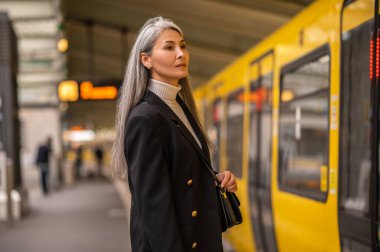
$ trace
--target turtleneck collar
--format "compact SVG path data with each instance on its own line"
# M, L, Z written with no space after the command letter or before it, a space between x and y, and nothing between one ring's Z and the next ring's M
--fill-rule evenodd
M178 93L181 89L181 86L174 86L157 80L151 79L150 78L148 85L148 90L149 90L158 96L162 99L171 101L175 101Z

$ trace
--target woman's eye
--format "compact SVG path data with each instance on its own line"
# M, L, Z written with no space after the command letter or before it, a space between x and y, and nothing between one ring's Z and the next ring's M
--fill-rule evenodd
M183 49L186 49L188 47L186 46L188 45L185 44L181 45L182 50Z
M164 48L168 50L173 50L175 48L172 46L168 46Z

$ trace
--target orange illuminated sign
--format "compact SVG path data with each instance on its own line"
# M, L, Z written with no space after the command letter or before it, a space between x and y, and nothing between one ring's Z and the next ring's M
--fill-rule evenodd
M86 100L91 100L110 99L115 99L117 96L117 88L112 86L96 87L94 87L92 82L82 82L80 85L80 98Z
M85 81L80 83L79 88L78 87L78 82L71 80L66 80L61 82L58 86L58 95L60 100L66 102L76 102L79 98L83 100L111 100L117 98L117 88L114 86L108 86L94 87L93 83L89 81Z
M245 93L243 93L238 96L238 100L242 102L243 102L246 100L252 103L261 103L267 100L268 95L268 91L266 88L262 87L257 90L251 92L247 94Z

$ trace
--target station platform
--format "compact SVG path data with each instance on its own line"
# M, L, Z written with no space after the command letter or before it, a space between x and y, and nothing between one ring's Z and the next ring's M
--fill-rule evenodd
M105 179L103 180L91 180L81 181L72 187L64 188L45 197L41 195L30 200L30 211L22 220L13 222L12 224L4 223L0 223L0 252L65 252L70 251L83 252L87 251L96 252L118 252L122 251L126 252L130 252L129 227L125 203L126 201L122 182L113 182Z

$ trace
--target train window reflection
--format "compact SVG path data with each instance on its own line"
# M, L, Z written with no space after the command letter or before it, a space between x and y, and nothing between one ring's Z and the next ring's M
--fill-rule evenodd
M227 114L227 165L227 169L231 171L234 175L240 178L242 175L242 166L243 128L243 118L244 106L243 99L240 98L244 96L244 92L245 91L241 90L233 94L228 97Z
M345 252L357 251L364 252L368 252L372 251L371 247L358 241L353 240L348 238L344 238L342 244L342 251Z
M371 167L370 152L370 138L371 134L370 125L370 114L371 106L370 102L371 92L371 83L369 77L369 54L370 36L373 26L372 20L344 34L342 44L342 74L341 121L340 152L341 150L340 168L342 173L341 198L340 202L342 209L356 215L361 216L369 215L369 191Z
M315 57L311 59L309 57L287 67L282 74L280 110L279 151L279 180L281 189L289 191L319 200L324 200L328 188L328 173L329 113L329 75L330 61L329 56L325 53L326 47L322 50L325 54L321 56L321 51L314 52Z

